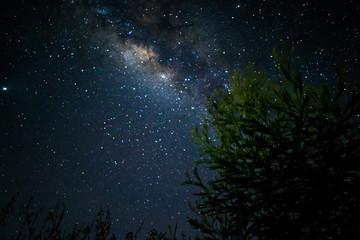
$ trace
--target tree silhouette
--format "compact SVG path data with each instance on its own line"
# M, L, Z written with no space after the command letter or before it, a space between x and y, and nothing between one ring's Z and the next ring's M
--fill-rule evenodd
M201 230L204 239L360 239L360 95L346 86L342 72L338 70L336 90L325 86L320 89L303 84L299 63L294 60L292 49L290 57L273 50L279 74L278 82L270 81L266 75L258 72L251 66L242 74L236 73L230 78L228 88L221 89L209 100L208 115L194 130L195 139L200 147L202 156L196 163L215 171L216 177L206 183L201 179L196 168L192 175L187 174L187 183L200 187L201 191L195 194L197 200L191 207L198 216L188 220L193 227Z
M103 210L101 207L92 221L81 225L75 224L71 231L64 226L64 218L67 212L65 205L61 205L58 203L47 213L44 219L42 215L43 209L38 210L34 210L33 198L30 198L28 202L20 206L20 211L16 214L21 222L21 226L14 226L13 230L14 232L9 235L4 235L2 227L13 224L9 221L9 216L17 212L18 207L14 205L19 194L18 193L0 210L0 239L23 240L93 240L114 240L118 239L131 240L141 239L152 240L177 240L177 224L174 228L170 225L168 225L168 232L162 232L158 231L154 228L145 234L144 238L139 238L139 234L143 228L143 223L141 224L136 232L129 232L123 237L115 234L111 234L112 221L109 209ZM183 240L187 239L190 240L191 238L182 233L180 238Z

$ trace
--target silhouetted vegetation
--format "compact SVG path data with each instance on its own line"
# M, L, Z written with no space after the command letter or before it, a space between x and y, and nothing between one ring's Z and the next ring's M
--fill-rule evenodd
M188 220L193 227L201 230L204 239L360 239L360 101L358 92L346 85L342 71L338 71L336 88L332 89L327 86L316 88L304 84L300 70L300 63L275 51L273 52L280 75L278 83L269 80L267 75L257 72L252 65L242 74L236 73L230 78L229 87L218 91L211 99L208 108L209 116L204 118L200 126L193 129L203 157L197 163L215 171L216 177L207 183L203 182L196 168L192 175L188 174L188 183L200 187L201 191L195 194L196 202L191 206L198 217Z
M320 88L308 86L303 82L299 64L284 55L274 51L274 55L279 72L278 82L271 81L266 75L255 70L254 66L249 66L242 74L236 73L230 78L228 88L219 89L213 97L209 98L208 116L204 117L202 123L194 129L195 138L201 150L202 158L195 163L215 172L215 179L204 182L196 167L192 175L188 173L186 184L198 186L202 190L195 194L196 201L190 206L197 216L189 219L190 226L201 231L202 236L194 239L360 239L360 94L346 85L342 71L338 71L337 87L332 89L327 86ZM137 231L128 233L123 238L111 233L111 219L109 210L100 209L94 220L81 226L76 224L70 232L65 231L62 224L66 213L65 207L58 204L48 213L43 221L39 220L41 211L33 211L31 201L22 206L19 215L23 226L11 236L0 236L12 239L136 239L144 226L139 227ZM145 234L145 239L158 240L177 239L177 226L173 227L169 226L168 233L163 233L153 229ZM0 217L0 232L10 214L15 214L15 196L2 210ZM187 239L183 233L180 239Z
M129 232L123 237L111 233L111 229L112 221L109 209L104 210L100 208L98 212L92 221L82 225L76 224L71 231L67 231L64 226L64 218L67 212L66 207L57 203L52 210L48 212L44 219L41 219L43 209L37 210L33 210L33 200L31 197L26 204L21 205L19 213L15 211L16 196L14 196L1 211L0 220L0 239L23 240L94 240L114 240L118 239L131 240L139 239L139 235L143 228L143 225L139 226L136 232ZM167 233L160 232L155 229L150 230L149 232L145 233L145 237L140 239L153 240L177 240L177 224L174 229L169 224ZM21 221L21 226L10 236L3 236L2 227L6 224L12 224L5 221L13 214L17 214L17 215ZM184 234L181 234L182 240L187 239Z

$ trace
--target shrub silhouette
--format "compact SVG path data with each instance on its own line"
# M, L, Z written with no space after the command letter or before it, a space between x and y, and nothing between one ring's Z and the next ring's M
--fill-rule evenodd
M236 73L230 78L228 88L219 89L215 95L209 99L208 116L203 118L201 125L194 128L195 139L201 150L202 158L195 163L215 171L216 177L205 184L196 168L193 174L187 174L187 183L200 187L201 191L195 194L197 200L191 206L198 217L188 219L193 228L201 230L204 239L360 239L360 116L360 106L359 95L355 90L351 91L344 81L343 74L339 69L337 77L337 89L333 90L326 86L319 88L308 86L303 83L299 63L293 60L293 49L289 56L273 51L279 73L278 83L269 80L267 75L257 72L252 65L242 74Z
M15 206L16 196L14 196L6 205L2 210L0 216L0 239L12 239L20 240L24 239L31 240L88 240L92 239L99 240L114 240L118 239L131 240L139 239L139 235L144 225L139 226L136 232L129 232L123 237L116 236L115 234L111 234L111 228L112 222L109 209L104 210L101 207L93 220L80 226L76 224L71 231L67 231L63 225L65 216L67 212L65 205L56 204L53 209L49 211L44 219L40 219L43 209L36 211L32 209L33 204L33 200L31 197L28 202L20 207L19 217L22 221L20 228L15 230L17 232L9 236L2 235L1 228L6 224L10 224L6 222L10 215L14 214L17 207ZM140 239L153 240L177 240L177 224L174 229L168 224L168 232L163 233L158 231L154 228L145 234L145 237ZM183 233L180 239L189 239Z

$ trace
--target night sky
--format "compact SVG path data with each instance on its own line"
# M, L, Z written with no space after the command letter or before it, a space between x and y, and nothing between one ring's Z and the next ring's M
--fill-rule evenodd
M215 88L225 86L230 74L254 62L259 70L275 75L274 61L271 55L272 48L279 47L281 38L303 59L303 74L305 83L334 86L335 63L346 65L348 83L357 85L360 74L359 67L360 33L360 4L356 1L271 1L267 0L217 1L114 1L79 0L67 1L2 1L0 26L1 30L0 79L0 202L2 206L19 190L19 203L33 195L35 205L49 209L59 200L67 205L67 224L87 222L95 215L100 206L109 206L114 220L113 231L122 235L131 230L135 231L143 220L145 230L155 227L165 231L168 223L179 223L179 230L190 231L185 217L192 214L187 206L194 188L179 185L185 180L185 169L191 170L199 154L192 138L192 129L206 112L207 97Z

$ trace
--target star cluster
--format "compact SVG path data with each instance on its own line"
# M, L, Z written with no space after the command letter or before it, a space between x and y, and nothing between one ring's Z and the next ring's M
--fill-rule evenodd
M66 0L60 1L16 1L1 7L1 55L0 130L1 138L0 161L0 200L2 204L19 190L23 199L33 195L37 205L52 207L57 200L65 202L68 207L70 223L90 220L100 206L109 206L113 216L115 232L123 233L136 229L143 221L145 226L152 226L165 230L168 223L179 223L179 229L190 231L185 218L191 213L188 207L192 189L180 185L185 179L184 174L199 156L191 136L192 127L200 121L201 114L206 114L206 97L216 88L226 85L229 74L253 62L261 70L274 73L274 66L271 51L273 47L279 47L279 39L285 40L303 59L304 80L315 85L331 84L335 71L333 63L343 62L347 66L348 82L357 84L359 63L360 27L357 20L360 8L356 1L273 1L133 1Z

